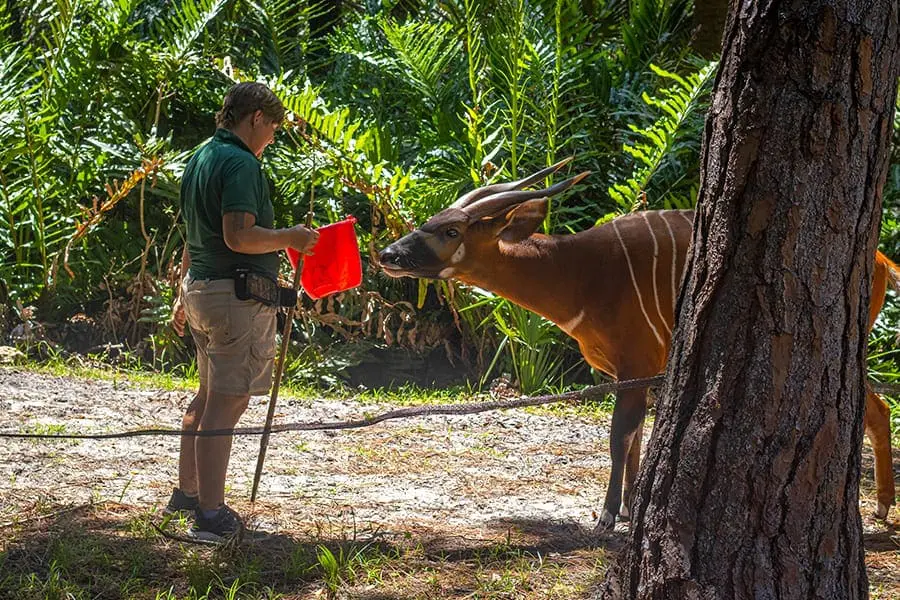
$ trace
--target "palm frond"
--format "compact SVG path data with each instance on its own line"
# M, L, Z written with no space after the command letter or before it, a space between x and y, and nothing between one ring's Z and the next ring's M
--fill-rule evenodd
M177 64L185 60L191 52L195 50L196 45L213 20L218 16L227 4L228 0L182 0L181 4L175 7L173 14L162 20L159 26L163 43L167 49L169 57Z
M709 62L698 70L683 77L651 64L651 70L659 77L674 83L662 90L658 96L651 96L645 92L642 97L644 103L659 113L657 120L648 128L632 124L627 125L635 138L634 143L624 143L623 150L634 160L634 168L631 176L610 186L608 192L623 213L633 211L646 202L646 194L654 178L667 163L674 161L682 154L698 148L698 135L685 136L683 129L689 118L698 110L717 67L717 62ZM667 200L660 194L655 194L651 201L655 203ZM675 204L682 204L686 201L682 195L675 200ZM676 179L681 184L682 174L677 174ZM668 185L670 191L678 186Z
M400 210L400 199L414 184L413 170L407 170L399 165L390 165L380 157L380 146L384 133L373 127L366 127L362 121L355 118L348 107L329 109L316 88L307 85L302 91L276 88L286 108L300 120L289 128L302 137L307 155L302 161L303 169L311 173L315 170L320 179L330 177L336 189L348 188L365 196L371 204L371 208L382 216L389 230L395 235L406 231L406 225Z
M8 0L0 0L0 47L4 46L12 43L11 34L11 30L13 23L13 18L8 4Z
M467 71L473 106L479 106L485 75L484 65L488 64L483 41L483 29L477 16L483 12L483 0L464 0L464 18L463 23L465 35L465 48L467 60Z
M383 19L380 23L386 39L391 48L398 67L405 75L405 79L414 85L420 92L433 99L437 99L440 94L440 80L450 64L460 55L460 44L450 24L446 23L411 22L403 24L396 23L389 19Z
M44 90L43 94L45 101L52 95L54 86L64 80L64 73L69 65L63 59L67 52L67 45L76 26L76 20L79 15L79 0L54 0L52 5L47 4L47 11L43 16L46 29L42 30L40 36L44 43L42 76L44 80Z
M269 47L262 58L273 72L280 73L287 71L301 72L308 66L308 57L317 41L320 45L324 42L313 29L313 22L327 17L329 13L328 3L323 0L299 3L292 0L256 0L247 3L263 30L265 39Z
M537 60L530 23L542 22L542 16L537 7L532 7L524 0L503 0L496 4L490 29L486 31L489 62L488 67L492 76L493 91L501 101L506 126L507 148L509 152L511 177L517 177L524 144L523 134L531 116L528 110L529 77L534 73L530 66Z
M99 11L96 17L112 27L103 31L108 35L115 36L126 32L137 24L133 18L134 12L142 0L104 0L103 5L104 9Z
M622 58L626 68L632 71L640 71L652 62L672 69L689 51L688 43L693 27L691 13L694 3L690 0L631 0L628 22L622 27L622 36L625 47Z
M311 126L319 141L340 152L368 151L372 140L370 132L363 130L359 136L355 135L362 126L362 122L352 119L349 108L344 108L333 111L329 109L316 88L307 85L301 90L294 92L277 88L286 109Z
M593 39L591 43L587 43L596 32L582 12L579 3L566 0L555 0L552 4L552 12L544 18L552 21L552 27L546 26L536 31L535 58L531 80L536 89L526 96L531 110L542 127L546 142L546 160L548 165L555 162L562 149L568 147L570 152L577 151L584 152L583 142L587 134L585 127L596 120L596 102L584 102L589 93L590 82L583 65L602 63L605 59L598 48L602 47L602 40Z

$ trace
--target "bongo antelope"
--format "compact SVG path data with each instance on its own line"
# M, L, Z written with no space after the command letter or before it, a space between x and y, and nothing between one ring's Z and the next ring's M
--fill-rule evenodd
M672 336L674 307L692 237L693 211L669 210L633 213L576 234L549 236L535 233L547 214L547 198L566 190L588 175L584 173L545 189L523 191L568 163L567 159L520 181L485 186L471 191L417 229L384 249L378 258L387 275L456 280L491 291L550 320L577 341L587 363L617 379L648 377L663 372ZM617 395L610 434L611 472L606 497L596 528L609 529L618 515L627 520L640 457L641 440L647 402L646 390L621 390ZM875 515L884 519L894 499L888 407L879 396L867 389L865 427L874 450L878 503ZM879 251L876 256L869 320L870 329L883 303L888 279L897 282L898 267Z

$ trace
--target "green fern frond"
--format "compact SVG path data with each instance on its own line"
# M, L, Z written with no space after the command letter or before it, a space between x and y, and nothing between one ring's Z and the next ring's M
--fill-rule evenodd
M307 85L303 90L291 92L279 92L285 108L307 123L307 134L312 133L316 155L316 168L331 177L336 188L350 187L366 195L375 207L384 213L392 212L397 200L412 184L411 171L407 171L398 165L387 165L380 157L379 145L382 139L382 132L367 126L361 121L354 118L348 107L330 110L315 88Z
M345 107L333 111L329 109L320 96L318 90L310 86L306 86L302 91L291 93L279 90L286 110L294 113L313 128L318 138L329 146L343 153L356 152L370 152L373 141L373 135L364 128L360 135L355 135L363 125L362 121L354 120L351 116L350 109Z
M109 0L107 4L107 10L102 12L100 16L108 23L113 25L112 30L108 32L115 35L126 32L137 24L133 19L133 13L142 0Z
M7 44L11 44L13 41L10 37L10 32L13 22L13 18L9 6L8 0L0 0L0 49Z
M487 74L485 67L488 61L484 40L484 28L481 22L481 16L485 14L486 0L456 0L451 2L441 3L441 8L445 15L448 23L454 28L456 36L461 40L462 45L461 52L465 55L467 80L469 85L470 98L471 106L478 106L481 102L481 98L484 91Z
M489 61L488 68L492 76L494 90L501 102L504 119L506 123L507 147L510 157L510 173L513 178L517 177L524 142L523 135L530 118L528 108L531 83L530 79L534 73L532 66L537 60L531 23L540 22L542 16L537 7L533 7L523 0L504 0L497 3L495 17L491 22L491 28L486 31Z
M68 42L76 26L76 20L80 6L79 0L72 2L68 0L54 0L53 4L47 6L45 11L41 18L46 20L42 23L47 27L41 30L40 36L44 44L42 75L44 88L43 95L45 101L50 98L55 85L64 79L63 73L68 65L63 59L66 55Z
M18 45L0 45L0 114L6 105L8 111L12 106L18 102L22 95L27 95L29 90L32 86L32 82L36 75L33 71L28 70L28 57ZM5 120L0 116L0 127Z
M295 72L308 66L306 59L317 39L312 27L314 20L324 18L328 13L328 3L323 0L299 3L293 0L257 0L246 3L253 11L265 34L265 38L270 47L264 58L274 72L280 73L291 70Z
M639 71L652 62L660 63L662 61L675 66L688 51L688 42L693 26L691 15L693 4L692 0L630 0L629 21L622 26L622 37L624 44L623 60L628 70Z
M554 0L552 15L547 15L548 23L542 28L536 28L536 34L541 35L534 44L535 54L532 79L537 89L526 96L531 110L543 126L547 151L546 161L548 165L553 163L563 147L568 143L575 149L573 136L578 131L579 125L594 116L595 108L584 105L583 96L590 95L587 89L588 81L583 72L583 65L603 62L603 58L596 48L598 39L586 44L593 34L590 22L582 12L579 3L565 0Z
M445 23L411 22L403 24L396 23L389 19L382 19L380 24L386 40L390 44L399 67L407 79L429 98L436 99L440 94L440 80L450 64L460 55L460 41L455 37L452 25Z
M194 49L196 44L213 20L217 17L227 4L228 0L182 0L181 4L176 7L173 14L162 21L160 28L163 35L163 42L172 60L177 64L185 60Z
M632 175L623 182L617 182L608 188L608 193L622 212L630 212L640 207L645 200L645 194L655 176L667 161L672 160L683 150L690 148L682 139L682 130L689 117L698 109L718 64L710 62L698 70L683 77L654 65L650 67L660 78L671 81L673 85L663 89L655 96L644 93L641 98L649 106L662 113L652 125L645 128L629 123L628 128L638 137L636 142L623 144L623 151L636 161ZM683 195L677 202L684 203Z

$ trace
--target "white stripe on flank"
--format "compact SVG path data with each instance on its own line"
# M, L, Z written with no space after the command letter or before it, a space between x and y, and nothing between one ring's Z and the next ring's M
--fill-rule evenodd
M611 223L625 254L626 261L628 266L633 286L636 293L641 311L656 338L661 346L665 346L664 342L655 326L652 323L644 306L640 290L637 283L629 253L619 231L615 220L612 220Z
M577 326L581 323L584 318L585 314L585 310L583 308L576 316L569 320L563 323L557 324L561 329L568 334L571 334Z
M657 281L657 271L659 247L656 235L650 223L646 212L640 212L642 218L647 226L653 241L654 250L653 255L652 282L655 301L658 315L663 325L671 337L671 331L661 311Z
M686 212L686 211L681 210L677 210L678 214L683 217L691 228L692 230L693 226L693 223L691 219L687 217Z
M665 216L671 211L663 211L660 215L668 231L672 245L671 285L672 293L671 300L674 308L676 300L677 251L677 246L673 231Z

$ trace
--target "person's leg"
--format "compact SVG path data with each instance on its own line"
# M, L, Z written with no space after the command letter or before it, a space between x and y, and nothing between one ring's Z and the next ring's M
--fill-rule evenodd
M187 496L196 497L199 491L197 474L196 451L196 443L199 438L191 435L182 435L181 440L179 462L179 487ZM196 431L200 425L204 412L207 400L207 388L203 377L201 377L201 383L197 393L185 412L182 421L182 431Z
M163 514L171 514L196 511L198 504L199 488L197 478L196 455L195 448L196 436L188 435L182 435L180 439L180 448L178 470L178 487L174 488ZM198 391L186 410L182 420L182 431L197 431L205 406L207 392L206 388L205 377L200 377L201 381ZM200 363L198 352L198 364Z
M207 376L208 384L204 409L199 419L199 431L233 429L248 406L250 395L266 393L270 388L275 335L275 309L253 301L240 301L233 295L233 284L229 281L223 284L215 281L210 283L197 305L202 307L201 315L208 331L206 350L208 361ZM196 469L201 511L211 511L224 504L224 490L233 436L221 436L198 437L195 443Z
M196 427L199 432L233 429L248 405L251 394L264 394L270 386L275 333L275 310L252 301L238 301L234 295L233 282L229 280L212 280L186 294L186 313L189 319L193 313L192 332L195 322L202 333L198 347L198 358L203 353L206 358L206 396L198 396L194 409L185 415L185 427ZM199 500L195 521L190 534L198 539L218 541L243 529L240 517L225 505L224 491L232 441L232 435L196 437L193 444L194 466L192 472L186 464L182 470L186 477L184 485L188 485L190 475L195 477ZM190 455L190 445L185 443L182 458L186 463Z
M199 505L201 510L208 511L216 509L224 504L224 493L226 476L232 442L232 435L222 436L197 437L195 446L196 450L196 471L199 488ZM199 431L206 431L233 428L248 405L250 395L229 395L210 391L207 396L206 406L199 423Z
M187 408L182 420L182 431L197 431L205 409L209 385L209 360L208 351L209 339L202 312L198 306L198 297L208 284L204 282L197 282L188 276L183 285L183 294L185 315L196 350L197 371L200 383L198 391ZM179 469L179 488L187 497L196 498L199 492L196 461L196 435L183 435L180 440Z

